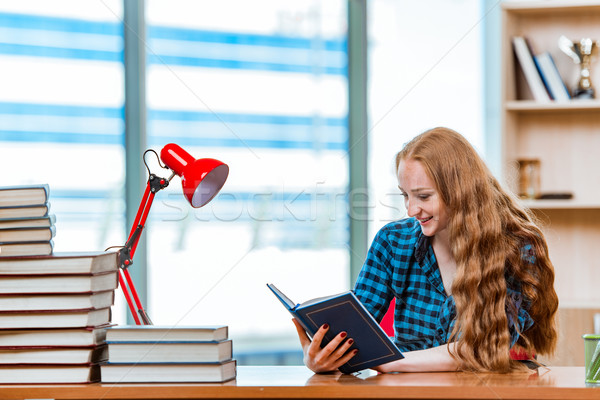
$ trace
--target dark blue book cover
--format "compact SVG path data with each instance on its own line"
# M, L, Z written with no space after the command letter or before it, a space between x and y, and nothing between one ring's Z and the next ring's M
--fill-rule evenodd
M323 341L323 347L339 333L343 331L347 332L347 337L355 340L349 351L358 348L358 353L347 363L338 369L345 374L373 367L403 358L403 355L354 294L350 291L335 295L311 300L300 304L294 303L272 284L266 284L269 288L289 311L301 324L311 337L326 322L330 327Z

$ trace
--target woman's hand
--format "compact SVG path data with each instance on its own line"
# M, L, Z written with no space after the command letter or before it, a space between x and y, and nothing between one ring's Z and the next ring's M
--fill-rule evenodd
M345 340L347 335L346 332L341 332L324 347L321 349L321 343L325 334L329 328L327 324L323 325L319 329L314 335L312 342L305 331L296 319L292 319L295 324L304 354L304 364L315 373L322 373L334 371L347 362L358 352L358 350L348 351L353 343L353 339Z

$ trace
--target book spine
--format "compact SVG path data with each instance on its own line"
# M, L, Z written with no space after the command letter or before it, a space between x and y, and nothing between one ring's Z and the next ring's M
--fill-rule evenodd
M570 95L566 86L560 75L552 57L548 51L534 57L535 62L543 81L547 88L552 98L559 101L565 101L570 99Z
M535 55L534 54L533 58L535 66L548 94L549 94L551 100L555 100L556 98L551 87L548 77L548 75L544 73L543 68L541 64L539 56Z
M318 326L315 330L314 324L309 324L306 319L304 315L296 310L289 310L292 315L299 323L302 327L309 335L312 338L318 329Z

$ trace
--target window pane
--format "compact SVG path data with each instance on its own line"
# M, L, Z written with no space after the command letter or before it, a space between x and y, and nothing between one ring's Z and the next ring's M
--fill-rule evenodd
M0 6L0 113L0 163L4 172L2 185L49 183L51 211L56 217L55 251L98 251L124 242L123 195L124 168L123 69L122 6L119 0L94 1L90 0L55 1L24 1L2 2Z
M372 237L385 223L405 217L403 201L398 191L396 174L394 170L394 157L404 143L425 130L437 126L445 126L461 132L483 155L482 117L483 113L482 52L482 15L479 0L437 0L425 2L400 2L392 0L374 0L369 3L369 131L369 168L374 217L370 231Z
M147 4L148 36L148 144L157 150L173 141L197 158L214 157L230 165L230 175L220 195L202 209L193 209L183 200L179 177L157 196L150 216L149 251L150 316L156 324L207 324L229 324L238 362L253 363L248 352L281 351L270 363L285 362L285 352L292 350L296 358L300 348L289 315L264 285L272 281L297 301L348 289L348 222L345 197L348 183L347 138L346 10L344 1L184 1L149 0Z

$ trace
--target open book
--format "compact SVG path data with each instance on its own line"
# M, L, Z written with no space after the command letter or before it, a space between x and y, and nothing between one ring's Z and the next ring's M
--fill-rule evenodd
M293 302L272 284L266 284L269 288L287 309L300 323L308 334L312 337L323 324L327 323L330 327L324 338L322 345L324 346L338 334L343 331L347 332L347 337L355 340L350 350L359 349L358 353L348 362L338 369L344 373L349 373L372 367L403 358L402 354L379 325L354 294L350 291L335 295L311 300L298 304Z

